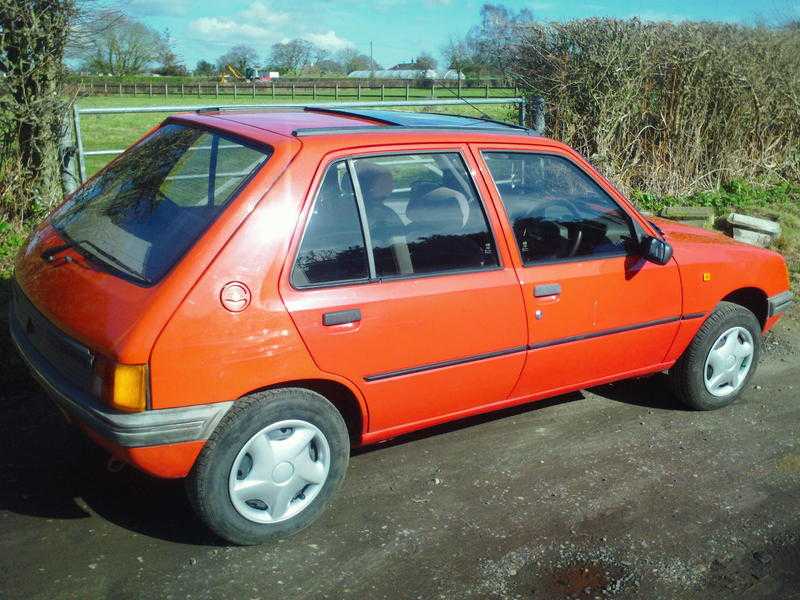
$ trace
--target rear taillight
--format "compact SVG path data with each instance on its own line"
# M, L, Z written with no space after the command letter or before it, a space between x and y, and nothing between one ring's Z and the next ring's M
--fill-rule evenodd
M126 412L139 412L146 410L149 381L147 365L130 365L117 363L99 355L95 359L92 387L92 391L95 396L108 405L118 410Z

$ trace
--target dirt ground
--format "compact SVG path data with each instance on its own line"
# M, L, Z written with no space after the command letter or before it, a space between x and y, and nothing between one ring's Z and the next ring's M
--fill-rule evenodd
M767 339L766 352L753 386L736 405L710 414L686 411L669 396L661 376L599 388L441 427L354 454L343 491L323 519L290 540L260 547L227 547L210 537L191 513L180 482L156 481L129 469L109 472L104 454L66 426L44 395L18 367L4 331L0 336L3 372L0 390L0 598L442 598L800 598L800 311L794 312Z

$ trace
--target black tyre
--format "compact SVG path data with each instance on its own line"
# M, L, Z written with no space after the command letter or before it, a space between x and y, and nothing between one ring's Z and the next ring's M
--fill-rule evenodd
M679 399L690 407L699 410L713 410L731 404L747 386L755 371L761 355L761 329L759 321L751 311L740 305L722 301L702 325L691 343L670 373L675 392Z
M344 479L349 458L350 444L347 428L339 411L324 397L312 391L298 388L285 388L261 392L237 402L216 428L203 449L186 481L188 496L197 514L210 529L225 540L236 544L251 545L290 535L307 526L319 516Z

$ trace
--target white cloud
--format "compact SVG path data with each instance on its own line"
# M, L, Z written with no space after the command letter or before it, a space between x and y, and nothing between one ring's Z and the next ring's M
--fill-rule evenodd
M196 19L190 22L188 29L208 42L219 42L224 43L240 41L256 43L260 45L275 42L279 32L275 27L285 23L289 18L289 14L272 9L265 3L257 1L235 15L235 18L221 17L204 17Z
M351 42L338 36L332 29L325 33L311 33L303 36L306 40L323 49L331 51L336 51L355 45Z
M276 25L284 23L288 20L289 15L271 8L263 2L257 1L251 4L245 9L238 14L240 18L264 24Z

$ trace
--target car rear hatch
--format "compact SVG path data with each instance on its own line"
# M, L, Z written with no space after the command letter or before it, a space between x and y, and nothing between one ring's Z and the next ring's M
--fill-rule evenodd
M155 339L185 295L235 229L249 213L276 176L272 169L261 168L273 155L273 146L249 138L241 126L238 132L219 131L202 124L174 119L142 140L68 199L38 228L17 258L10 317L16 336L77 388L90 391L94 355L100 353L120 363L146 364ZM276 160L269 165L284 170L297 148L281 148L274 152ZM226 219L217 219L225 211Z

